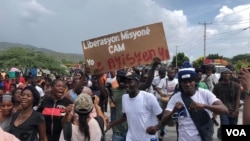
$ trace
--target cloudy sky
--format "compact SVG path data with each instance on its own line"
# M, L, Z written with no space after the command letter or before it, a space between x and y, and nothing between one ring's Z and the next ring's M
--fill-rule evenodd
M0 0L0 42L7 42L27 44L42 48L50 49L58 52L83 54L81 41L121 31L132 28L159 22L163 23L171 58L176 52L184 52L192 61L204 55L204 23L207 23L206 29L206 55L217 53L225 57L232 57L239 54L250 53L250 3L245 0L152 0L125 0L121 1L115 0L75 0L71 1L67 0Z

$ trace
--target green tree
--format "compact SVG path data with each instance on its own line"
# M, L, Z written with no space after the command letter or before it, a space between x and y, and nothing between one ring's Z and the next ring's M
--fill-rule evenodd
M233 57L232 56L231 62L234 64L238 62L240 60L244 62L250 62L250 54L249 53L247 54L243 54L237 55Z
M234 66L236 70L236 71L238 74L241 68L245 68L249 66L250 64L250 63L246 62L247 61L238 60L235 64Z
M61 63L65 65L66 64L74 64L74 62L73 61L69 61L65 59L61 59Z
M12 67L22 68L26 69L31 68L36 66L41 68L46 69L57 72L57 73L64 74L66 73L65 69L61 67L61 63L51 56L45 55L44 53L18 47L14 47L7 50L1 51L0 54L0 66L3 68L8 68L8 69Z
M177 67L179 67L183 65L181 64L185 61L189 61L189 58L188 57L183 54L185 53L178 53L177 56ZM171 64L172 66L176 66L176 56L174 56L172 61Z
M193 66L196 68L200 67L203 63L204 57L199 57L199 58L192 62Z

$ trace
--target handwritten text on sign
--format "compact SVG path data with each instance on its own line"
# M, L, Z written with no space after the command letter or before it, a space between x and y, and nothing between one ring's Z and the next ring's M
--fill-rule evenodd
M97 68L101 69L102 72L106 72L112 70L117 70L126 67L130 67L145 64L151 63L154 57L158 57L162 60L169 60L169 53L163 28L162 23L156 23L154 24L148 25L116 33L84 41L82 43L83 50L86 63L91 69Z

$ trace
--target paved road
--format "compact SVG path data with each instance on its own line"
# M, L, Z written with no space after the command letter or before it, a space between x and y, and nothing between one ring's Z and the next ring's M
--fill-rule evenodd
M167 133L164 137L164 141L177 141L176 135L176 131L175 127L168 127L167 125ZM215 132L213 136L213 138L214 140L212 141L221 141L217 139L217 130L219 126L214 126L214 130ZM110 130L106 133L106 137L107 141L112 141L111 137L112 135L112 130ZM240 111L239 115L239 119L238 124L241 125L242 123L242 106L239 111ZM217 120L219 123L219 117L218 115ZM107 114L108 116L108 113Z

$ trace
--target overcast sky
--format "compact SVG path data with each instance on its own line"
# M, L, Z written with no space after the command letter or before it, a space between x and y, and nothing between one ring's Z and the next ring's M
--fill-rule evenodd
M0 42L7 42L27 44L38 47L50 49L58 52L83 54L81 41L121 31L132 28L159 22L163 23L171 58L177 52L183 52L192 60L196 59L204 55L204 27L203 23L211 23L207 25L206 55L213 53L217 53L225 57L232 57L239 54L250 53L250 2L246 0L153 0L125 0L121 1L115 0L75 0L71 1L67 0L0 0Z

